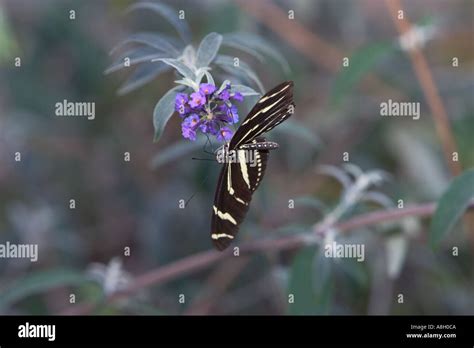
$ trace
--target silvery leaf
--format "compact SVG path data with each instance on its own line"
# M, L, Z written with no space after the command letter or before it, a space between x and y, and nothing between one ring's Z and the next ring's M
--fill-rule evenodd
M152 64L150 63L145 65L137 67L137 68L131 75L128 79L120 88L117 93L120 95L123 95L132 91L146 84L154 79L161 74L170 69L167 65L163 64Z
M197 91L199 90L199 85L194 81L190 79L186 78L180 80L174 81L175 83L190 87L194 90Z
M186 46L180 58L181 58L184 63L189 66L195 67L196 63L196 53L194 47L191 45L187 45L189 46Z
M202 80L205 75L205 70L198 70L196 73L196 77L195 82L198 84L200 84Z
M230 80L224 80L220 87L219 88L216 93L218 94L222 92L226 87L227 85L231 83Z
M250 87L243 85L232 85L231 88L231 92L235 93L237 92L243 95L243 96L260 95L262 95Z
M264 56L257 51L250 47L249 47L237 42L235 42L232 40L227 40L225 36L224 37L222 44L224 46L226 46L237 49L246 53L254 57L259 61L263 63L265 60Z
M198 68L205 67L209 66L216 56L218 52L222 42L222 35L212 32L205 37L201 42L197 51L196 66Z
M205 71L205 75L207 80L207 83L209 83L213 85L215 85L215 82L212 76L209 71Z
M274 47L270 43L259 36L249 33L238 32L236 33L230 33L224 35L224 43L231 43L235 45L244 46L260 52L272 58L278 62L286 73L290 73L290 68L288 63L284 56Z
M188 78L194 80L196 77L193 71L186 65L180 61L176 59L164 58L159 58L152 61L160 61L171 66L177 70L180 74L186 78Z
M343 163L342 166L343 168L348 174L357 179L358 178L363 175L364 175L364 171L358 166L354 164L350 163Z
M126 68L128 68L134 65L145 62L149 62L154 59L159 58L167 58L169 55L159 52L152 48L148 47L141 48L130 50L123 54L112 63L104 72L104 74L109 74L116 71ZM129 57L129 66L125 66L125 59Z
M189 42L191 37L189 27L186 21L179 19L177 11L172 8L160 3L146 2L138 2L138 3L131 5L128 9L129 12L139 9L151 10L156 13L159 14L173 26L177 31L184 42Z
M344 190L345 191L349 189L352 185L352 179L346 172L339 168L335 166L329 165L322 165L317 168L317 173L325 175L330 176L334 178L343 186Z
M394 206L394 204L391 198L384 194L380 192L373 191L369 191L369 192L364 193L361 198L361 202L366 202L378 204L386 208L390 208Z
M255 72L252 70L248 64L239 59L239 64L237 67L234 63L234 58L229 56L223 55L218 55L215 60L215 64L216 64L224 70L230 73L242 73L244 74L255 83L262 93L265 91L262 84Z
M165 35L156 33L144 32L140 32L131 35L121 42L110 51L110 54L112 54L125 45L131 43L138 43L146 45L154 48L165 53L170 57L176 57L181 53L173 43L172 37Z
M387 273L390 278L395 279L399 276L401 270L405 260L406 255L408 248L408 241L406 236L402 234L398 234L388 238L385 243L386 250L387 264Z
M153 122L155 131L154 140L156 142L159 140L168 121L173 114L175 110L175 100L176 94L184 87L180 86L176 86L167 92L157 103L154 109L153 116Z

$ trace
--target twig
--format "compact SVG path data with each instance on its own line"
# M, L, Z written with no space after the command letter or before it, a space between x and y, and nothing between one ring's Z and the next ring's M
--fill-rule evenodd
M362 227L377 224L381 222L387 222L410 216L426 217L432 215L436 208L436 203L425 203L427 204L416 205L402 209L398 209L396 208L388 210L378 211L358 216L347 221L339 223L336 227L338 231L343 232Z
M336 72L340 69L343 56L339 49L330 44L318 36L314 35L296 20L289 20L287 13L270 1L252 1L238 0L237 2L241 8L256 18L284 39L301 53L316 64L321 66L330 71Z
M186 275L190 273L200 271L222 259L229 257L233 257L233 248L230 248L223 252L212 250L201 252L187 257L151 271L135 278L133 284L127 288L110 296L106 300L108 303L128 297L149 286L162 284ZM432 215L436 207L435 203L428 203L400 209L395 208L388 210L378 211L362 215L343 222L339 223L332 227L343 233L358 228L395 220L405 217L412 216L424 217ZM276 251L294 249L308 244L308 234L286 236L276 239L265 239L246 243L240 246L240 255L243 255L260 251ZM83 303L68 308L60 314L87 314L95 307L89 303ZM320 233L322 231L316 231L316 226L314 232Z
M266 1L262 0L256 1L236 0L240 7L273 31L299 52L309 59L315 64L333 73L337 73L341 70L343 58L348 55L307 28L297 20L290 20L287 13L282 10L279 6L270 1ZM403 91L397 90L383 81L373 74L368 74L365 78L366 85L378 91L385 90L393 97L400 98L404 97Z
M446 162L450 169L453 175L459 175L462 171L460 163L452 160L453 153L458 151L446 111L433 78L432 74L425 57L420 48L415 45L408 53L415 73L420 83L423 92L434 119L435 127L441 142ZM386 4L389 10L392 20L401 36L412 29L412 25L406 18L406 13L401 20L398 17L398 11L403 10L399 0L386 0Z

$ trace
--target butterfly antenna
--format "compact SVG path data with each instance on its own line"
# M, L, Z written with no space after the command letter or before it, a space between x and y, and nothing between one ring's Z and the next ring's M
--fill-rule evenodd
M214 162L217 160L213 159L201 158L192 157L192 160L196 160L209 161Z
M206 142L203 147L203 152L207 154L213 155L214 157L214 153L206 150L207 145L209 145L211 148L212 150L212 144L211 142L208 134L205 134L207 139Z
M188 199L187 201L186 199L184 206L187 207L189 203L194 197L197 193L198 191L194 192ZM201 183L200 186L203 186L209 177L209 175L207 175Z

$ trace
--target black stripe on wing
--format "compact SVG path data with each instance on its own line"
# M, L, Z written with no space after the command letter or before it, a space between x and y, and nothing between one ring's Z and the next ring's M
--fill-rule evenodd
M293 96L293 82L289 81L281 84L271 90L262 97L252 109L235 133L230 143L230 149L234 149L243 144L249 143L258 136L267 132L283 121L290 117L294 109Z
M220 173L216 190L212 214L211 225L211 238L215 246L219 250L223 250L228 247L237 234L241 223L244 219L249 207L252 197L253 192L257 189L263 177L265 170L268 157L268 150L239 150L242 151L252 151L255 157L254 167L248 162L230 163L225 163ZM252 143L265 142L264 138L256 139Z

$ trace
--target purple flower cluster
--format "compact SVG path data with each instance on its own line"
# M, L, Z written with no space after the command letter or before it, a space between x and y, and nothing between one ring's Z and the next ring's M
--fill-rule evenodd
M182 126L182 133L183 137L192 141L196 140L196 133L199 129L203 133L214 135L218 141L229 141L233 135L233 131L226 125L238 123L239 118L236 106L231 103L234 101L243 101L244 97L238 92L231 92L231 87L229 83L226 87L219 92L214 84L204 83L200 85L199 91L190 94L182 93L177 94L175 100L175 109L183 119Z

